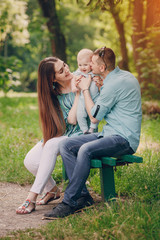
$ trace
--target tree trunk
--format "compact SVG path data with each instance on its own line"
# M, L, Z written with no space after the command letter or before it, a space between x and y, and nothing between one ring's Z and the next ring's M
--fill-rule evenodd
M120 42L120 46L122 59L120 63L119 64L120 68L127 70L129 70L128 61L128 53L126 45L126 41L124 29L124 24L121 20L119 14L120 13L116 10L115 6L112 1L109 2L110 6L110 10L115 22L117 30L119 34Z
M137 50L140 49L140 48L143 49L145 48L145 40L143 41L139 41L143 39L144 39L145 35L144 31L143 20L144 9L143 0L134 0L133 5L133 18L132 22L133 30L132 40L133 48L133 54L136 67L136 68L138 75L138 79L140 83L145 82L145 79L141 77L142 72L141 71L142 65L137 65L137 60L140 59L140 52Z
M149 0L147 1L146 12L146 28L147 34L153 33L153 37L152 40L155 47L155 54L158 59L160 59L160 46L159 42L160 38L160 0Z
M134 30L132 38L134 55L134 58L138 75L138 79L141 84L142 82L142 92L148 89L150 93L151 92L150 88L151 84L155 88L151 90L156 93L160 85L159 81L158 70L154 71L157 67L157 59L160 60L160 48L159 44L160 34L160 0L134 0L133 5L133 30ZM144 57L149 59L146 60L142 55L140 56L141 51L148 55ZM148 71L148 76L144 78L142 75L142 69L143 71L143 76ZM142 63L137 65L137 63L140 59ZM140 51L137 49L142 49Z
M8 56L8 35L6 35L6 37L4 41L4 58L6 59Z
M66 52L65 54L66 45L64 36L61 31L60 28L60 26L58 18L56 11L55 0L38 0L43 13L44 17L48 19L47 22L48 29L50 33L51 37L50 36L52 50L52 54L60 58L64 61L66 62Z

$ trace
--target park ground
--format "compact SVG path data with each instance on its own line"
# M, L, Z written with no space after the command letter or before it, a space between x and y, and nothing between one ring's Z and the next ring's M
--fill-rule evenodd
M47 205L41 206L36 206L36 211L35 211L30 214L24 215L20 215L15 212L16 208L21 205L24 200L24 196L27 196L27 194L31 186L30 185L22 186L12 183L1 183L0 181L0 206L1 204L0 214L1 218L0 219L0 237L4 236L8 235L7 236L11 238L15 236L12 235L12 231L23 230L30 228L38 228L43 225L51 221L49 220L42 220L43 216L43 214L49 211L54 207L60 202L62 201L64 193L62 191L61 195L61 198L51 202ZM91 190L91 195L93 196L95 203L100 202L101 198L102 197L97 194L96 194L92 191ZM62 190L62 184L58 187Z

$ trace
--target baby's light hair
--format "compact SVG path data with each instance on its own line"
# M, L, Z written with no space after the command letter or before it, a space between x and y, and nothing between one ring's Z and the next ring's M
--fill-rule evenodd
M85 48L83 49L82 49L78 52L77 56L77 60L79 58L83 58L84 56L87 57L85 56L91 57L93 55L93 51L89 49Z

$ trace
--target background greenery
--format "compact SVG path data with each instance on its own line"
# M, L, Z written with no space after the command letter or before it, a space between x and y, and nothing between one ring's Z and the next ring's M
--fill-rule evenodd
M143 164L135 164L127 166L118 167L115 173L116 191L121 198L115 203L101 203L93 209L88 209L85 213L72 216L60 220L54 221L39 229L23 231L19 231L13 234L13 239L123 239L159 239L160 235L160 150L160 119L159 115L148 114L144 114L142 124L141 144L136 154L142 156L144 160ZM33 184L34 178L25 168L23 164L23 160L26 154L42 136L38 123L38 112L37 97L27 94L21 97L0 97L0 123L1 127L0 136L0 181L22 184ZM92 170L88 179L88 187L100 194L100 188L99 171L98 170ZM61 157L58 157L53 175L58 184L62 182L62 164ZM100 131L104 123L103 120L98 127ZM1 239L10 239L6 237ZM160 103L157 101L158 107Z
M116 54L117 58L117 64L122 68L131 71L138 79L141 85L143 95L149 98L160 98L160 49L159 45L160 29L159 25L160 13L160 0L152 0L152 5L150 0L135 0L131 1L127 0L92 0L88 1L80 0L52 0L48 1L38 0L0 0L0 15L1 19L0 26L0 89L6 93L10 90L31 92L36 91L37 73L38 63L47 56L56 55L67 61L70 67L71 71L75 70L77 67L76 57L79 50L83 48L89 48L93 50L100 47L105 46L112 48ZM64 39L61 44L62 37ZM56 34L53 29L56 29Z

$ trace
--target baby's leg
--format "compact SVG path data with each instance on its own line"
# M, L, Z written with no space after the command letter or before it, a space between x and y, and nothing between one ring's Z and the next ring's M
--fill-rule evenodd
M91 122L89 130L89 134L90 133L98 132L98 124L99 123L95 124Z
M80 98L79 100L77 110L77 120L81 130L82 130L83 134L84 133L88 131L88 125L87 116L88 116L84 105L82 100Z

